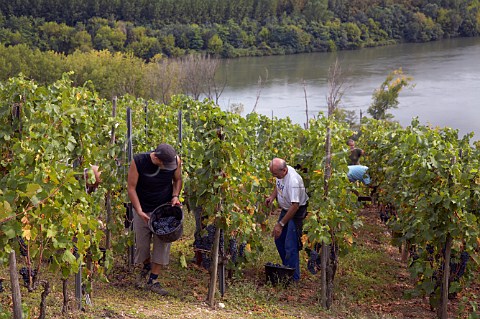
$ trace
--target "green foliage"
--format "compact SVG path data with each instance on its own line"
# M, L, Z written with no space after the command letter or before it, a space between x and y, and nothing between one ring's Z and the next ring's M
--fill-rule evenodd
M210 53L212 53L216 55L218 55L222 52L223 46L223 42L221 38L216 34L214 34L208 41L208 46L207 46Z
M121 51L123 48L126 40L126 36L121 30L117 29L113 29L108 26L101 26L97 31L93 40L93 44L95 49L100 50L108 50L112 52Z
M355 213L356 205L356 197L351 190L350 183L346 177L347 161L347 151L345 142L352 133L346 124L323 118L316 120L311 120L309 128L305 133L302 150L302 165L309 173L306 179L306 186L309 191L309 209L310 213L306 220L305 225L309 242L312 248L314 243L337 243L342 250L348 249L353 243L353 230L362 224ZM325 139L328 125L332 131L331 138L331 175L325 183L326 160ZM325 187L328 187L328 196L325 196Z
M362 126L362 139L369 141L365 159L369 163L371 175L381 189L380 202L393 204L398 215L388 223L396 235L398 241L407 241L417 248L418 257L410 268L413 277L418 280L417 292L423 294L435 293L439 269L443 269L444 258L443 254L448 236L453 239L452 249L454 258L464 251L469 252L472 264L478 264L478 239L480 232L478 207L480 199L480 177L478 167L480 159L480 154L476 148L472 148L471 143L472 133L461 139L458 138L458 131L448 128L443 129L426 127L419 124L418 120L414 119L409 127L403 129L397 124L383 121L365 120ZM468 268L467 273L460 281L452 283L450 292L457 291L468 284ZM431 247L433 253L426 253L427 245Z
M101 99L87 87L74 88L68 74L51 86L41 86L24 78L13 78L0 87L2 101L0 138L5 141L1 147L0 238L3 248L0 252L0 260L6 260L6 254L12 249L18 249L17 238L22 237L26 241L28 265L42 267L41 259L52 259L47 270L59 273L64 279L78 270L79 261L86 256L93 262L87 273L89 280L101 276L111 267L112 252L108 252L105 264L100 264L107 228L114 236L112 251L124 251L132 237L123 234L123 203L126 199L124 188L127 161L125 152L126 138L126 107L131 108L134 133L131 140L136 152L148 151L161 142L170 143L178 149L183 162L185 193L184 199L193 207L198 206L202 208L208 223L214 223L228 234L247 244L245 261L256 260L264 249L263 237L271 231L268 226L268 209L264 205L264 196L273 189L273 179L268 171L268 162L274 157L282 157L293 165L298 164L315 170L322 166L322 152L310 152L309 147L321 145L325 132L325 120L319 120L312 131L306 131L288 119L273 119L254 113L244 118L237 114L222 111L210 101L199 102L183 96L175 96L167 106L125 95L116 101L117 113L115 119L111 115L111 103ZM323 201L319 175L303 176L312 186L312 213L308 237L313 243L333 233L349 246L352 241L352 228L355 221L350 196L346 196L345 160L340 157L331 180L331 201ZM100 165L102 183L96 192L89 194L85 192L84 168L89 172L90 165ZM343 151L345 138L349 132L345 124L332 123L334 129L339 131L333 143ZM106 195L111 200L113 213L108 223L105 214ZM178 111L182 111L182 143L178 142ZM111 140L112 128L115 128L116 141Z
M92 259L89 278L102 277L111 265L113 251L121 253L132 240L131 235L124 235L125 174L128 163L126 152L126 109L131 108L134 131L131 141L135 152L149 151L159 143L166 142L175 146L182 158L185 187L183 199L192 206L201 206L208 221L225 230L226 234L248 243L246 261L256 260L264 248L263 237L269 233L264 197L273 187L273 180L268 171L268 162L274 157L281 157L293 166L300 164L306 171L301 171L310 197L304 240L307 248L318 242L337 243L344 252L353 248L353 231L362 224L355 213L358 206L346 176L348 151L345 142L352 134L350 127L336 115L329 118L321 117L310 122L309 129L304 129L287 119L270 118L254 113L243 116L223 111L209 100L201 102L185 96L176 95L165 105L123 94L116 102L118 115L112 117L112 103L101 98L90 87L92 83L76 87L76 74L64 74L62 78L50 85L42 85L20 76L0 83L0 245L0 262L5 263L7 254L13 249L18 249L18 237L23 238L27 245L27 262L34 267L42 267L41 259L50 258L49 270L65 278L76 271L80 260L74 254ZM393 203L398 215L389 224L400 240L406 240L420 248L432 245L438 258L428 262L425 253L410 269L419 280L418 291L430 294L434 289L433 273L443 262L441 255L447 236L453 238L453 253L467 251L475 264L479 262L478 254L480 189L480 150L471 143L472 134L459 139L457 130L423 127L416 119L405 129L396 123L371 119L363 119L359 143L366 151L365 164L369 166L369 173L380 191L379 200L384 203ZM107 68L101 61L108 59L118 62L117 69L132 73L125 85L135 89L134 73L144 65L142 61L105 51L92 51L89 56L98 64L90 70L79 52L68 58L101 77ZM89 194L85 192L84 170L95 164L100 166L102 183L96 192ZM105 245L107 227L114 237L112 251L108 252L105 264L101 264L102 253L100 248ZM331 147L331 173L326 180L326 156L325 143L329 130ZM389 79L383 84L397 93L407 81ZM107 225L105 206L107 194L112 202L113 214ZM176 140L179 135L178 112L182 113L182 141ZM469 281L464 279L453 286L452 291L462 289ZM112 142L112 127L117 138ZM65 59L52 54L52 58Z
M393 116L386 111L393 108L397 108L398 104L398 97L400 92L404 87L408 87L409 83L414 79L404 75L402 69L397 69L388 74L387 78L385 80L378 89L376 89L373 95L373 102L367 111L373 118L378 120L391 119Z
M316 0L306 1L248 0L232 2L224 0L208 1L181 0L173 2L169 0L130 2L126 1L94 3L85 0L64 3L46 2L32 3L26 0L17 0L14 11L11 5L0 1L0 41L6 45L27 44L31 49L50 50L70 54L77 50L88 51L92 48L114 52L131 52L137 57L148 60L158 54L175 57L194 51L208 52L227 57L297 53L341 49L355 49L395 43L400 41L421 42L436 40L445 37L478 36L480 31L478 1L469 1L464 5L418 1L413 4L402 1L394 3L376 0L369 3L365 1L338 1ZM209 44L214 34L218 35L223 43L219 46L219 41ZM175 41L164 41L172 35Z
M3 259L15 245L16 237L22 237L28 246L28 264L40 268L44 257L50 259L49 270L60 272L64 279L78 269L78 262L73 253L75 245L79 255L83 258L88 252L97 265L96 273L104 273L98 262L101 256L99 248L102 242L103 234L100 215L104 192L100 191L91 196L85 193L83 178L83 168L95 162L106 168L114 165L112 152L100 146L108 144L111 123L101 100L85 88L72 88L68 76L63 79L48 87L41 87L23 78L13 79L2 85L0 93L2 97L2 120L6 124L1 131L2 139L7 141L8 152L4 152L2 158L2 190L0 195L3 206L0 217L2 223L0 230L3 249L0 253ZM103 177L108 181L108 173Z

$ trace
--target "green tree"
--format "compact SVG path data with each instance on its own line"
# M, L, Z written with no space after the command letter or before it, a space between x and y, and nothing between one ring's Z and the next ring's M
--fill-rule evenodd
M9 29L1 28L0 31L0 43L4 44L5 45L12 45L27 44L26 41L20 32L17 31L13 32Z
M122 51L124 44L126 40L126 36L121 30L117 29L113 29L108 26L101 26L98 30L94 38L94 45L95 49L100 50L109 49L111 52Z
M328 10L328 0L313 0L307 2L303 11L303 13L308 21L310 22L314 21L319 22L324 22L328 20L333 16L332 12Z
M393 115L387 113L388 109L397 108L399 103L398 98L400 91L405 87L409 86L409 83L414 79L404 75L402 69L400 68L389 73L385 81L381 84L379 88L374 91L373 98L373 102L367 111L373 118L378 120L383 118L383 120L393 118Z
M157 39L153 37L143 36L137 41L130 43L127 47L127 51L132 52L135 56L143 59L148 61L156 55L162 52L162 49L160 43Z
M65 23L58 24L55 22L47 22L39 28L40 36L46 44L48 46L43 50L50 50L67 54L72 52L72 36L74 32L74 28L66 25Z
M344 27L346 35L348 42L348 47L351 48L358 48L362 47L362 43L361 36L362 33L359 27L354 23L349 22L345 24L344 23Z
M85 30L81 30L81 31L76 32L73 36L71 40L72 44L72 51L79 50L82 52L87 52L93 49L92 42L92 38L90 34L86 31Z
M215 54L219 54L222 52L223 48L223 42L220 37L216 34L215 34L209 39L208 44L208 51Z

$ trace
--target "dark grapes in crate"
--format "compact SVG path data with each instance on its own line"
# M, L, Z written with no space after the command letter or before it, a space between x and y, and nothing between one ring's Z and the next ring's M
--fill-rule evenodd
M295 269L283 265L270 262L267 262L265 265L266 281L271 283L274 286L280 283L287 287L293 280L293 276Z

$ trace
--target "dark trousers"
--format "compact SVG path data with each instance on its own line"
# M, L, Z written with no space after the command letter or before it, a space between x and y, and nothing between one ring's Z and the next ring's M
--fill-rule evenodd
M293 218L287 222L282 231L281 236L274 241L284 266L295 268L293 280L297 282L300 278L300 265L299 252L301 249L301 244L300 237L302 233L303 220L306 215L307 204L303 206L300 206L294 218ZM283 208L278 220L280 221L285 215L287 211Z

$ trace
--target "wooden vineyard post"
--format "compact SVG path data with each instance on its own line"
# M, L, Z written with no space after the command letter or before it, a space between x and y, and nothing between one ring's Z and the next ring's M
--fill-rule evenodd
M178 124L177 122L178 130L178 142L180 146L181 149L182 145L183 134L182 119L182 111L180 108L178 111Z
M212 261L211 259L210 274L210 281L208 294L208 298L207 303L212 307L214 307L214 303L216 288L218 265L219 241L220 243L220 229L218 226L217 220L215 223L216 227L214 241L211 254Z
M218 276L219 257L220 247L220 237L222 233L220 225L221 225L221 218L216 217L214 222L215 228L215 235L211 255L210 278L207 303L212 307L214 307L214 301L215 297L216 287ZM216 192L216 195L220 197L220 202L216 206L215 210L217 214L215 216L222 216L222 201L223 195L220 187ZM223 268L220 274L223 278L220 278L221 289L220 290L223 296L224 290L224 278L225 272ZM217 128L217 135L222 143L224 140L223 128ZM223 175L223 170L220 169L218 173ZM223 262L223 254L222 255L222 263L221 267L224 267Z
M145 120L145 124L144 128L145 132L145 138L148 139L148 101L145 101L144 108Z
M79 257L79 253L74 253L75 257L79 260L79 266L78 271L75 275L75 297L77 305L77 309L80 310L82 309L82 261Z
M22 313L21 296L17 268L15 250L11 250L9 257L9 265L10 277L12 289L13 312L13 319L21 319L23 314Z
M331 176L331 161L332 157L331 150L331 119L333 119L334 113L340 101L343 94L343 84L341 77L341 69L337 59L334 65L329 68L329 77L328 82L329 90L327 98L328 118L326 130L325 150L324 191L324 198L327 199L329 195L329 180ZM322 244L322 254L321 261L322 273L321 286L322 290L321 295L321 306L327 309L329 309L333 302L333 281L336 270L336 250L335 236L331 235L332 241L330 245L327 245L324 241Z
M327 272L326 270L328 258L328 245L323 242L321 246L321 300L320 298L321 307L326 308L327 308L327 280L326 282L327 276Z
M106 250L112 249L111 248L111 231L110 226L112 219L112 213L111 190L108 190L105 198L106 214L106 241L105 245ZM110 145L112 146L114 145L116 141L115 130L115 126L113 123L111 130L111 136ZM113 99L112 104L112 117L115 118L116 116L117 98L116 95Z
M450 233L447 233L446 239L444 256L443 263L443 272L441 289L440 304L437 310L437 317L440 319L448 319L448 303L450 268L451 253L452 247L453 239ZM455 157L451 159L451 164L453 165L457 162ZM452 178L453 177L449 176L449 182L450 186L453 186ZM463 156L461 150L459 156Z
M439 308L437 310L437 317L440 319L448 319L448 300L449 286L450 264L451 254L452 242L452 238L450 234L447 234L444 261L444 267L442 279L441 300Z
M127 156L129 165L133 159L133 155L132 134L132 114L131 109L129 106L127 109L127 142L128 140L127 149ZM134 266L134 260L135 244L128 246L128 250L127 263L129 267ZM127 207L127 218L129 222L129 233L133 232L133 209Z
M219 247L219 251L218 262L219 266L218 270L219 290L221 296L223 297L225 293L226 286L225 277L225 272L226 274L224 247L220 246L220 242L225 244L224 237L224 232L222 229L220 232Z
M330 255L329 250L329 245L323 242L321 247L321 267L322 271L321 282L321 307L328 309L328 287L327 268L329 264L328 261ZM330 177L331 173L331 144L330 137L331 131L329 126L327 126L325 147L326 149L325 174L324 177L324 197L328 198L329 189L328 185L328 181Z

